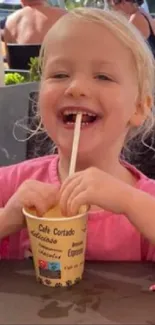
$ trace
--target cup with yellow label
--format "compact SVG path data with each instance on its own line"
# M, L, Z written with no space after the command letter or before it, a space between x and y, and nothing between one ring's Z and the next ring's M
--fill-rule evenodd
M86 242L87 224L87 211L86 207L82 207L78 215L71 217L63 217L58 206L45 213L42 217L38 217L35 209L28 209L24 208L23 212L26 218L27 225L30 239L36 275L37 280L42 284L53 287L70 286L79 282L82 278L84 269L85 253Z

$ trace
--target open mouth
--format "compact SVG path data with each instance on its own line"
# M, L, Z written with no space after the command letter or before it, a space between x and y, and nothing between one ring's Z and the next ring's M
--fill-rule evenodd
M95 122L99 117L99 116L93 113L76 111L77 112L69 111L64 111L62 114L62 119L63 123L67 125L71 125L75 124L77 114L80 113L82 113L82 126L86 126Z

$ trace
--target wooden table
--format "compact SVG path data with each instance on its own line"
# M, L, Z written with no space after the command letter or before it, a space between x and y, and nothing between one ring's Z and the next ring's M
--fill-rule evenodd
M84 278L80 283L72 287L66 288L52 288L41 285L35 281L34 272L31 260L22 262L16 261L0 261L0 324L155 324L155 292L149 292L148 288L155 280L155 265L151 263L149 264L127 263L86 263Z

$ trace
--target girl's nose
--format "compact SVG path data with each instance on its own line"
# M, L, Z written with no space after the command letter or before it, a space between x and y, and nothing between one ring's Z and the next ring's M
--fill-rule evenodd
M90 97L91 92L90 90L90 86L86 80L79 80L81 79L72 81L65 91L65 95L67 96L76 97L74 98L85 97Z

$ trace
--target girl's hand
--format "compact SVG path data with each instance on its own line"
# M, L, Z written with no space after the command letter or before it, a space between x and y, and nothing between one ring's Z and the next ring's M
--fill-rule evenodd
M90 168L83 171L75 173L74 175L66 179L61 188L60 193L60 206L62 214L68 216L72 216L78 214L79 210L82 205L95 205L101 208L114 213L125 213L125 208L126 198L130 189L130 186L118 180L112 176L96 168Z
M18 230L22 228L25 224L25 219L22 212L23 207L32 208L32 207L37 210L38 216L42 216L46 212L52 207L56 205L58 201L58 196L59 188L53 185L35 180L26 180L18 189L15 194L11 197L4 208L0 210L0 238L1 238L10 233Z

